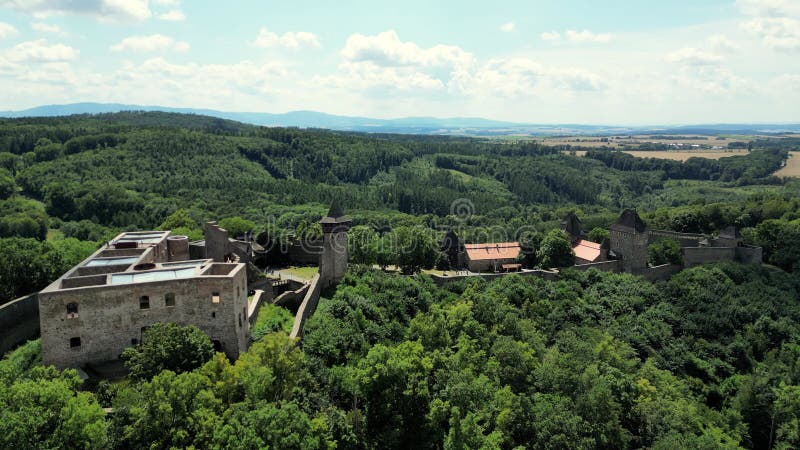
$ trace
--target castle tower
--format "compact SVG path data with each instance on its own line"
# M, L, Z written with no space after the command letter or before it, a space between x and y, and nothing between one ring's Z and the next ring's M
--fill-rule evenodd
M570 212L562 222L561 221L562 230L572 237L573 241L576 240L582 239L583 235L582 228L582 224L580 220L574 212Z
M647 268L648 252L648 235L646 226L634 209L625 209L620 217L610 228L610 251L614 253L617 257L622 259L624 271L630 273L640 273Z
M323 233L323 247L321 256L319 269L321 286L326 287L332 286L340 282L347 270L349 257L348 246L348 231L350 227L351 221L342 211L335 199L331 205L328 215L320 221Z

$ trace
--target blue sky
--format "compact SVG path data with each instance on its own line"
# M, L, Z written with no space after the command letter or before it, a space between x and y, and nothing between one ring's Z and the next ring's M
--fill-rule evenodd
M21 109L38 105L88 101L271 112L307 110L385 118L422 115L443 117L470 116L534 123L573 123L634 125L727 122L800 122L800 0L547 1L323 1L53 0L0 0L0 109Z

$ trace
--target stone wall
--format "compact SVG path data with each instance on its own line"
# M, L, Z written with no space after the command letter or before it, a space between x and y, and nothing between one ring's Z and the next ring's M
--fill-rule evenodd
M718 262L731 262L735 261L736 247L686 247L682 248L684 267L690 267L702 264Z
M443 276L436 275L434 274L430 275L436 285L441 286L453 282L478 277L488 281L514 274L522 276L537 276L547 280L553 280L557 279L559 272L558 270L536 270L508 273L484 273L465 275Z
M0 306L0 357L9 351L26 342L35 339L39 337L39 307L37 294L32 294L25 297L22 297Z
M736 247L736 259L740 262L746 264L761 264L763 261L763 251L761 247L745 246Z
M699 242L708 237L702 234L682 233L665 230L648 230L648 242L651 243L655 242L661 239L673 239L678 241L682 247L695 247L699 246Z
M306 284L295 290L290 290L283 293L274 299L273 304L288 309L293 313L297 313L309 289L310 284Z
M206 223L204 232L205 238L205 248L206 258L212 259L216 262L225 262L225 258L230 252L230 244L227 231L224 229L219 227L215 221Z
M666 264L658 266L652 267L648 267L645 271L641 273L641 276L650 281L658 281L667 280L671 277L679 272L683 269L683 266L674 264Z
M307 291L299 308L296 314L290 337L295 338L302 338L304 330L304 326L307 319L312 316L317 307L320 299L322 284L320 281L320 275L316 274L312 279Z
M286 256L290 263L302 265L318 265L320 261L320 256L322 253L322 240L305 241L303 242L299 240L293 241L288 245Z
M112 285L42 292L39 296L39 304L44 364L55 364L58 368L77 367L92 362L117 359L124 349L141 340L143 329L157 322L173 322L183 325L195 325L220 344L224 352L233 359L246 350L249 334L246 276L243 266L238 266L230 276L209 276L126 285ZM66 305L73 302L79 304L77 317L67 318ZM148 296L149 308L140 310L141 296ZM174 295L175 306L166 306L166 294ZM80 346L71 346L70 338L80 338ZM215 303L214 294L218 294L219 300Z
M609 261L604 261L592 263L581 264L570 267L570 269L581 271L585 271L590 269L594 269L600 271L617 272L621 272L623 268L622 265L622 261L618 260L611 260Z

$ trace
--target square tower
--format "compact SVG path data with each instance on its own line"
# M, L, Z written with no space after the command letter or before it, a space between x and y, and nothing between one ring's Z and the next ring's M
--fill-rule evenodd
M348 231L352 222L343 212L336 201L334 200L327 215L320 221L323 233L323 247L319 265L320 281L322 287L328 287L339 283L346 273L349 259L348 242Z
M624 271L630 273L641 273L647 268L648 252L648 235L646 226L635 210L631 209L625 209L620 217L610 228L610 249L617 257L622 259Z

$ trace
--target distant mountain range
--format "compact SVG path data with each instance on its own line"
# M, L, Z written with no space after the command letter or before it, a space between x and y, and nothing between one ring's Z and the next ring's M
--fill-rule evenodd
M45 105L19 111L0 111L0 117L8 118L64 116L68 115L112 113L123 111L156 111L211 116L255 125L312 128L378 133L443 134L486 136L521 135L611 135L649 133L678 134L708 134L729 133L743 134L800 132L800 124L716 124L656 127L625 127L567 124L550 125L517 123L478 118L452 118L412 117L393 119L380 119L334 115L312 111L296 111L280 114L252 112L228 112L205 109L179 108L108 103L76 103L61 105Z

